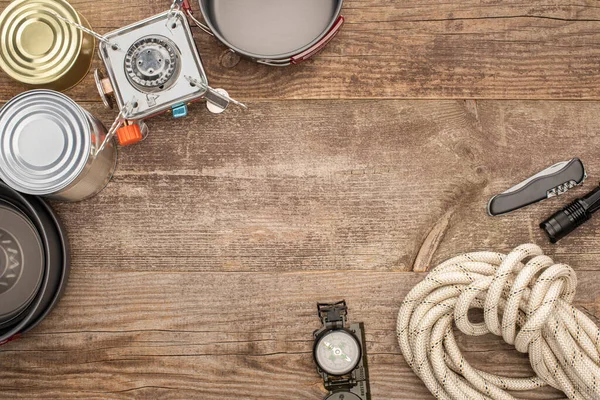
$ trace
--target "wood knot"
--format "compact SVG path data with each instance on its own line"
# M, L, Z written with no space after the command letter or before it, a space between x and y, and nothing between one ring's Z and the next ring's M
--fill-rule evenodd
M220 55L219 60L222 67L227 68L232 68L238 65L241 59L241 57L231 49L227 49Z

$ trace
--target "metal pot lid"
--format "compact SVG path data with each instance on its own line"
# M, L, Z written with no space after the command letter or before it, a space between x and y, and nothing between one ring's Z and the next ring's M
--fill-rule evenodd
M0 16L0 67L9 75L16 80L33 85L44 85L55 81L67 74L77 60L82 44L83 37L80 31L57 18L54 13L79 24L83 22L70 4L64 0L16 0L9 5Z
M218 37L234 50L238 49L256 58L278 59L292 56L318 41L332 26L341 6L341 0L200 0L201 7L207 21Z
M84 111L73 101L63 94L48 90L33 90L22 94L9 101L0 111L0 178L15 190L32 195L45 195L58 192L74 181L85 167L90 155L91 139L90 123Z
M45 269L44 249L39 235L31 222L27 220L23 214L4 205L0 205L0 321L8 320L16 316L28 306L35 297L41 285Z

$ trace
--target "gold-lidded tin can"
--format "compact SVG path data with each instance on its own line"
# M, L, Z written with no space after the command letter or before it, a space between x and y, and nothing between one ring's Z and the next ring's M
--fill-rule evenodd
M90 29L89 23L65 0L14 0L0 15L0 66L10 77L31 87L64 91L76 85L85 77L91 66L95 45L95 39L56 17L56 14Z

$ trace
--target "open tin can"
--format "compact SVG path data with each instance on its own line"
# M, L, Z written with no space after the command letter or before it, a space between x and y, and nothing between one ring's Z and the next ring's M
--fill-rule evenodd
M63 91L74 86L84 78L91 66L95 44L95 39L58 18L57 15L79 25L89 28L89 24L66 0L15 0L0 14L0 67L12 78L32 87Z
M42 196L65 201L79 201L95 195L103 189L109 181L115 169L117 157L116 149L112 141L105 143L107 131L101 122L68 97L56 91L39 89L26 92L10 100L0 111L0 179L15 190L23 193Z

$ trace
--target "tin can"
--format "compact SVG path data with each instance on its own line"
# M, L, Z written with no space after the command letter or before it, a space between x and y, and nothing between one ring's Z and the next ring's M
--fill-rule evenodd
M89 23L65 0L15 0L0 14L0 67L12 78L32 87L64 91L78 84L85 76L90 69L94 53L95 39L56 17L58 15L90 29Z
M101 122L68 97L56 91L40 89L26 92L10 100L0 111L0 179L15 190L27 194L42 196L65 201L78 201L91 197L99 192L106 186L115 170L117 157L116 148L112 140L102 146L106 138L107 131Z

